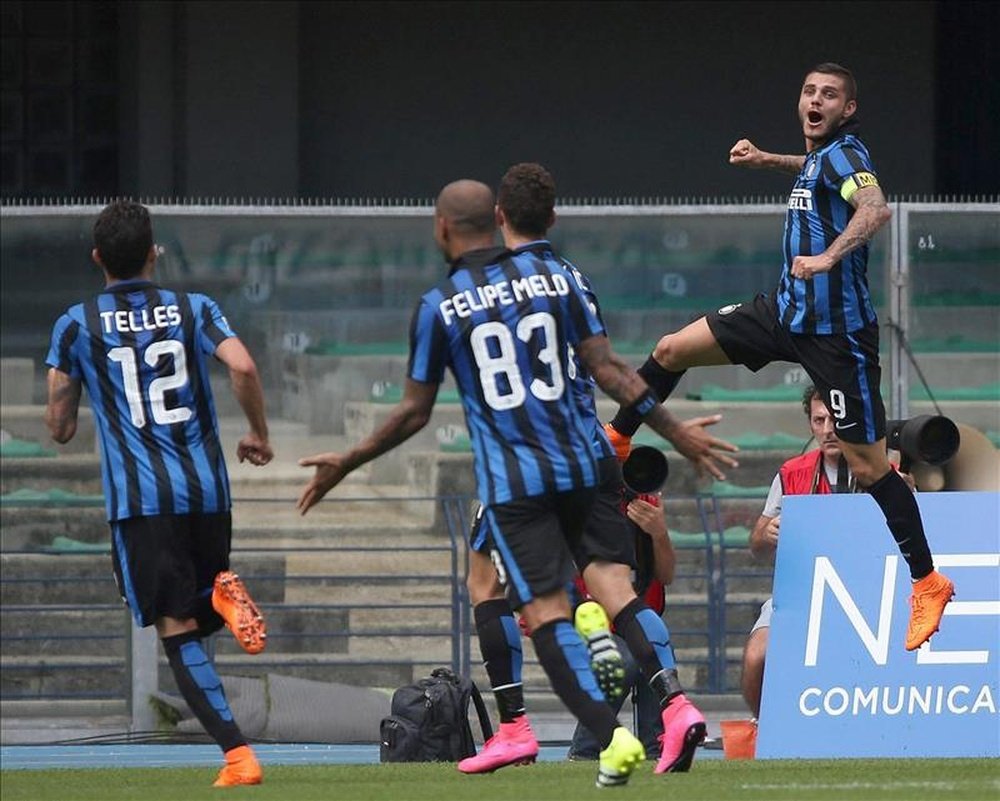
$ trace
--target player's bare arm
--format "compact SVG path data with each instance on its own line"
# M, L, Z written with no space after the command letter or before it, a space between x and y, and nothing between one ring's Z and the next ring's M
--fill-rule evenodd
M233 392L248 422L250 430L239 442L237 448L237 456L240 462L247 461L254 465L261 466L271 461L273 453L269 440L261 381L254 361L242 342L237 337L229 337L219 344L215 354L228 368Z
M425 383L407 379L402 400L396 405L382 426L349 451L343 454L330 452L302 458L298 463L302 467L315 466L316 470L312 479L302 492L297 503L298 511L303 515L348 475L356 469L402 443L422 429L429 421L438 390L439 384Z
M45 416L45 421L53 440L62 444L71 440L77 429L78 414L82 388L82 382L55 368L50 368L47 378L48 398Z
M758 560L765 561L773 559L776 552L780 526L780 516L770 517L762 514L756 522L749 538L749 547L752 555Z
M760 150L749 140L744 138L739 140L731 149L729 153L729 160L730 164L756 169L771 169L785 173L798 174L804 165L806 155L787 155L775 154Z
M671 442L679 452L692 462L700 476L705 470L722 481L725 477L720 466L737 467L738 463L724 452L735 452L739 449L732 444L709 434L705 427L719 421L711 417L682 422L675 417L661 404L657 403L643 417L643 421L661 436ZM630 406L651 390L633 368L613 351L607 338L599 335L582 340L576 350L603 391L624 406Z
M797 256L792 263L791 272L794 277L808 280L817 274L829 271L847 254L869 242L878 230L887 223L891 217L891 213L881 189L877 186L869 186L857 190L851 198L850 203L856 210L842 233L830 245L824 253L814 256Z

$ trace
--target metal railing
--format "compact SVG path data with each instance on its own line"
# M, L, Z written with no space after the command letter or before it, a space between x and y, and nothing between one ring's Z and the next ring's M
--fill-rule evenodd
M331 544L288 547L251 544L233 549L232 557L270 621L268 650L247 659L228 635L214 639L214 652L221 669L245 673L287 672L335 681L356 669L355 684L375 666L402 684L445 662L464 676L479 666L478 648L473 653L471 613L465 582L467 574L468 497L396 499L408 503L434 503L439 543L418 545L372 542L364 545L338 543L335 532L323 538ZM67 553L26 550L3 552L5 564L13 565L18 556L31 558L29 566L0 575L3 598L3 700L128 699L136 731L152 729L146 699L170 681L152 629L136 630L123 606L110 601L117 593L108 565L107 579L68 576ZM683 546L682 551L699 551L696 558L678 567L677 582L693 578L705 592L686 595L685 605L705 610L706 626L684 624L671 626L672 635L688 643L679 650L679 665L705 664L708 679L696 689L705 692L726 692L726 562L716 499L709 496L674 499L694 501L703 530L703 542ZM303 574L287 567L287 560L342 561L371 555L388 557L398 564L392 572L311 570ZM36 596L47 586L59 588L61 603L41 604L18 600L26 589ZM422 556L441 557L442 571L406 570L407 562ZM358 597L322 600L315 597L345 587ZM361 590L384 587L386 598L375 602ZM375 656L375 641L392 644L390 656ZM73 556L91 562L109 560L107 552ZM375 613L378 623L351 621L358 614ZM668 597L666 619L683 613ZM353 499L349 503L387 503L388 498ZM365 642L364 655L353 655L349 648ZM85 600L72 602L74 587L82 590ZM401 587L419 588L415 593L400 592ZM528 648L526 665L536 664ZM288 601L305 593L310 600Z

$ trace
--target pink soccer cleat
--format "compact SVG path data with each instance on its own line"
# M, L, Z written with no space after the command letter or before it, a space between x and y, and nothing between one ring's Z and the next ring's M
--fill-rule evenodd
M672 698L662 713L664 732L659 738L662 746L660 758L654 770L656 774L668 772L686 772L690 769L697 747L705 738L707 729L704 717L683 693Z
M539 751L539 746L526 716L522 715L511 722L501 723L498 732L485 743L482 749L477 755L461 760L458 764L458 770L467 774L488 773L509 765L521 765L534 763Z

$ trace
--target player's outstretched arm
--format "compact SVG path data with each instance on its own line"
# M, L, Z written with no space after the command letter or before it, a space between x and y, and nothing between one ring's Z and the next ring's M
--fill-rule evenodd
M81 381L55 368L50 368L47 378L48 394L45 421L53 440L61 444L71 440L77 429L78 413L82 387Z
M246 348L238 338L231 337L221 341L214 354L228 367L233 392L249 424L249 433L241 438L237 447L237 455L240 462L247 460L253 465L262 466L271 461L273 453L269 440L261 381L254 361Z
M305 467L314 466L316 470L314 476L301 493L297 503L298 511L303 515L348 475L356 469L402 443L423 428L429 420L439 387L437 383L424 383L407 379L402 400L396 405L382 426L349 451L343 454L329 452L299 459L299 465Z
M634 407L642 420L661 436L673 443L677 450L692 462L699 475L706 471L720 480L726 478L721 466L737 467L738 463L726 453L738 451L737 446L708 434L706 426L678 420L660 403L638 373L612 349L606 336L598 335L581 340L576 349L600 387L610 396L624 406Z
M729 152L729 164L746 167L753 169L771 169L797 175L804 165L805 155L785 155L775 154L760 150L749 139L739 139Z

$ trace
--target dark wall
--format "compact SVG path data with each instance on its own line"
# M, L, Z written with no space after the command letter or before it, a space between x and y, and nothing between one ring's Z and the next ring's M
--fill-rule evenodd
M643 2L639 3L368 3L305 3L300 7L301 193L313 196L431 196L446 181L462 175L495 182L506 166L520 160L540 160L556 174L561 196L667 196L784 193L787 177L737 170L727 164L728 149L738 137L746 135L767 150L803 152L795 105L805 70L819 61L836 60L850 67L859 79L862 129L889 192L932 192L934 171L934 3Z
M983 2L416 2L297 2L293 0L126 0L80 3L3 2L3 196L125 195L230 198L312 197L427 198L458 175L494 182L510 163L539 160L555 172L561 197L663 197L781 195L788 189L786 176L734 169L726 161L731 143L744 134L765 149L802 152L796 102L804 71L819 61L834 60L853 68L859 80L862 130L888 193L1000 193L998 54L993 41L1000 26L1000 4ZM56 178L39 168L60 157ZM56 95L66 101L46 117Z
M1000 48L996 42L1000 32L1000 4L993 2L942 2L937 5L937 44L936 77L937 81L935 125L936 157L935 192L942 194L986 193L996 195L1000 190Z

